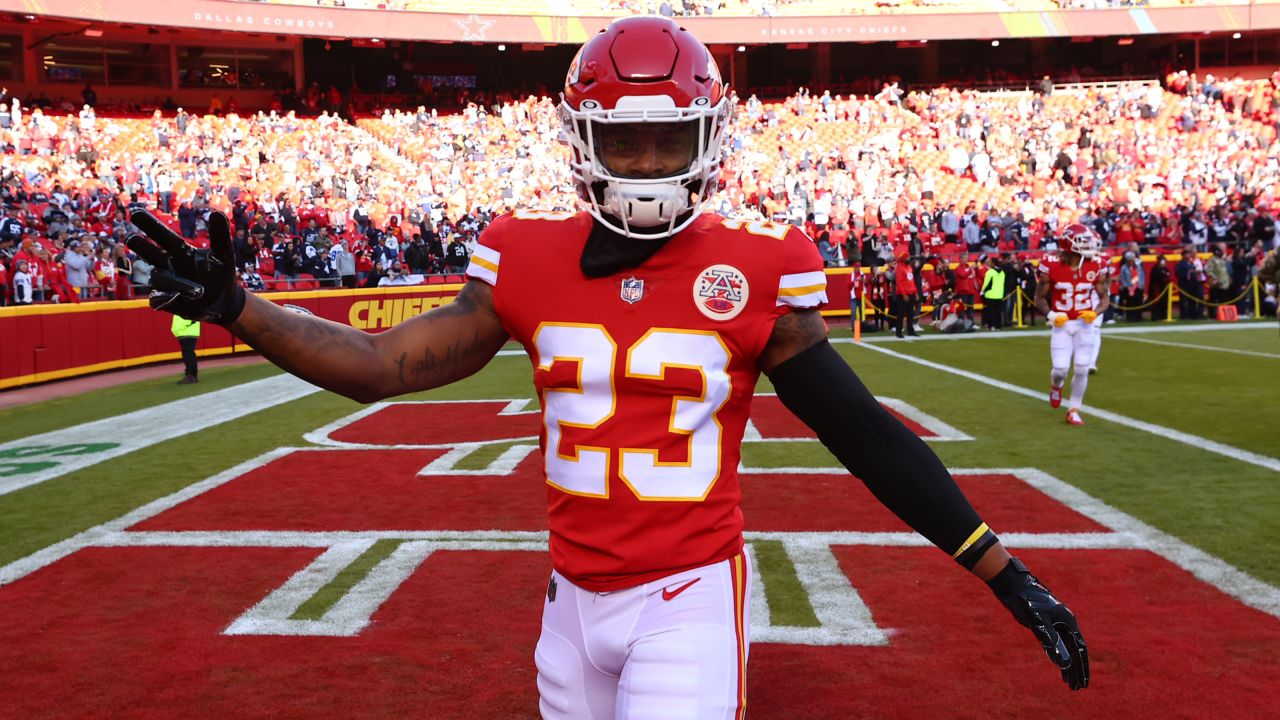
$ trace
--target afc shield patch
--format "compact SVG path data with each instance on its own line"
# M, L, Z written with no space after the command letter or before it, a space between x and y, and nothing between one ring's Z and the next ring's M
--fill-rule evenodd
M708 318L719 321L726 321L735 317L745 308L749 295L749 286L744 273L731 265L717 264L706 268L698 274L693 286L693 300L699 311Z
M621 284L620 296L622 300L632 305L642 299L644 290L644 281L633 276L622 279Z

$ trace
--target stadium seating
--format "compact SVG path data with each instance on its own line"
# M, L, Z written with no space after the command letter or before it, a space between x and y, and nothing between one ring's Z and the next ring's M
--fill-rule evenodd
M1179 243L1182 206L1230 207L1247 193L1266 209L1280 191L1280 144L1276 144L1278 94L1274 81L1219 80L1175 74L1165 81L1175 92L1150 82L1056 88L1050 95L937 88L901 96L885 91L875 97L798 93L780 103L748 98L739 105L733 127L734 149L725 159L723 188L710 202L721 213L758 212L776 219L810 223L819 194L833 198L831 215L850 218L842 233L887 233L893 243L904 244L915 214L955 206L1001 224L1021 213L1031 229L1031 249L1050 231L1091 211L1143 211L1142 222L1157 224L1157 236L1137 234L1150 244ZM181 135L172 116L91 118L30 112L0 136L11 150L0 155L0 169L10 173L10 191L33 194L21 209L38 242L56 256L62 240L81 238L99 246L124 239L124 216L110 200L156 207L155 181L161 169L173 177L174 204L279 215L285 201L297 212L297 233L313 220L359 251L369 242L355 233L357 206L369 225L405 246L418 227L408 217L419 212L446 241L454 234L471 241L488 218L517 206L550 211L576 206L553 101L532 97L483 107L471 104L454 115L388 109L353 123L327 114L314 118L260 114L193 117ZM47 231L45 213L56 203L55 188L68 195L71 228L58 243ZM89 165L63 160L91 147L99 159ZM84 231L117 233L114 239L80 235ZM176 211L160 217L181 230ZM301 278L296 287L319 287L314 278Z

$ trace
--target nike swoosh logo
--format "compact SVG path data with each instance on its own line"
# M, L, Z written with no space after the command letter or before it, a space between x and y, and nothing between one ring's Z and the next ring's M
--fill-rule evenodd
M664 601L670 601L693 585L702 578L698 577L679 587L673 591L669 589L665 588L662 591L662 596Z

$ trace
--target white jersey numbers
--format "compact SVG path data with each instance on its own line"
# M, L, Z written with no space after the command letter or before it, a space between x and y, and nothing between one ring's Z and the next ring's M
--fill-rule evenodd
M628 414L632 408L618 406L614 375L618 346L603 326L544 322L534 334L537 370L554 375L543 394L547 482L568 493L594 497L609 497L610 462L619 462L619 475L638 499L653 501L697 501L705 498L721 472L721 426L715 415L729 399L731 383L728 371L730 353L716 332L653 328L627 350L622 374L627 378L666 382L669 369L693 370L701 376L702 393L695 395L673 395L667 419L667 439L662 447L625 447L617 450L565 440L566 428L596 429L616 414L638 422L654 415ZM576 370L556 367L560 363L576 363ZM659 459L669 454L685 459L673 461ZM652 428L642 432L652 437Z
M778 240L783 240L791 226L786 224L775 223L767 220L725 219L722 223L724 227L734 230L744 229L750 234L768 237Z
M542 399L547 437L546 469L547 481L568 493L598 497L608 497L607 479L610 459L608 448L569 446L570 454L563 454L561 439L564 427L594 429L614 416L616 400L613 384L613 371L617 350L616 344L601 325L547 324L539 327L533 338L537 353L537 368L551 372L554 364L564 362L577 363L576 384L572 387L546 389Z
M1053 303L1053 309L1060 312L1092 310L1094 306L1095 288L1092 283L1080 283L1056 282L1054 286Z
M620 476L641 500L702 500L720 473L721 456L720 427L714 416L728 399L730 387L728 372L729 353L717 333L654 329L647 334L627 352L626 376L662 380L668 368L681 367L698 371L702 375L704 390L701 396L677 396L673 399L668 432L688 436L687 462L660 462L658 449L622 449Z

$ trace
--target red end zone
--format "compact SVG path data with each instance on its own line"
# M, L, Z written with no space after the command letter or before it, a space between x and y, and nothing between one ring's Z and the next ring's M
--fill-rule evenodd
M122 717L207 719L268 717L455 718L536 718L537 700L533 654L549 563L545 553L522 551L434 551L373 613L370 624L354 637L227 635L225 629L317 560L323 549L284 547L89 547L0 589L0 716L20 718ZM1280 696L1280 620L1246 606L1147 550L1018 550L1075 609L1090 645L1095 685L1081 694L1069 692L1028 631L1016 625L983 586L933 548L836 545L831 552L890 642L882 646L808 646L759 642L752 650L749 687L751 717L809 719L999 717L1172 718L1271 718L1271 698ZM545 492L536 451L503 475L418 475L446 450L334 450L294 451L129 528L138 531L293 531L544 530ZM847 475L775 473L742 475L748 529L755 531L905 531L905 527ZM1107 529L1010 474L959 475L957 479L989 524L1003 533L1109 533ZM380 413L360 421L371 434L341 436L358 443L414 418ZM478 430L458 426L457 437L487 437ZM484 414L467 422L490 423L499 403ZM433 410L456 420L451 406Z
M363 633L352 638L226 636L220 633L234 618L314 557L315 550L246 548L87 549L0 591L0 692L9 718L103 717L220 719L228 717L537 718L533 655L548 564L544 555L530 552L437 552L390 598ZM1045 581L1061 589L1082 619L1093 660L1094 685L1084 693L1069 693L1028 633L1013 623L983 587L928 548L837 548L836 555L880 623L894 630L890 645L879 647L810 647L761 643L753 647L749 683L751 715L764 718L1086 717L1090 718L1273 717L1267 707L1280 690L1280 623L1223 595L1142 551L1028 551L1020 553L1033 567L1049 569Z
M418 476L418 471L445 452L440 450L325 450L296 452L269 463L129 529L133 530L196 531L236 530L291 531L546 530L546 498L539 453L531 452L508 476ZM775 473L742 475L743 509L749 531L909 531L908 527L880 505L861 483L847 475ZM957 481L988 524L999 532L1103 532L1107 529L1008 474L956 476Z

